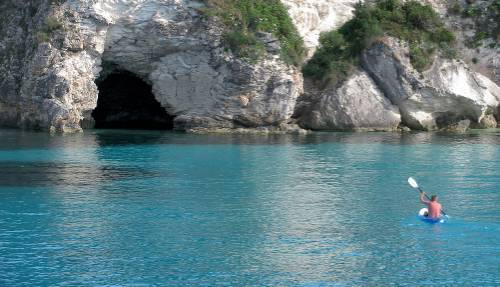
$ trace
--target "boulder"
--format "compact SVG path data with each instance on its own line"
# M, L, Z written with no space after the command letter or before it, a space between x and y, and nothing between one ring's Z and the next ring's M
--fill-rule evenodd
M378 88L366 72L358 70L339 86L329 87L320 92L318 99L314 104L304 110L299 117L299 124L305 128L317 130L396 130L401 120L398 108L389 101Z
M496 115L500 97L500 90L498 86L487 78L473 71L463 61L436 58L432 67L422 73L415 70L410 63L408 46L403 42L393 38L385 37L376 42L362 54L361 59L362 66L374 80L377 85L387 98L400 109L403 124L413 129L422 130L431 130L444 129L457 124L463 120L469 120L472 127L481 127L485 124L489 126L492 116ZM484 120L487 116L490 120Z

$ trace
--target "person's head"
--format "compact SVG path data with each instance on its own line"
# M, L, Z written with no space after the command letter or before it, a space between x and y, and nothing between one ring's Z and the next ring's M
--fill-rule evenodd
M431 201L434 201L432 202L437 201L438 198L437 195L432 195L431 197Z

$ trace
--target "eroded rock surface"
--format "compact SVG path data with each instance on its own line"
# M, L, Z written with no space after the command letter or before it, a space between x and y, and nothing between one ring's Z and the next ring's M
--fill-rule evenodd
M497 0L469 1L429 0L425 0L424 3L428 3L434 7L437 12L441 15L444 22L455 34L457 38L457 46L456 48L459 52L459 57L465 61L471 69L486 76L498 85L500 85L500 43L498 21L499 11L494 11L492 4ZM465 9L473 9L475 15L464 17ZM484 37L489 34L496 34L496 37ZM497 30L493 32L487 30ZM477 40L479 38L483 40Z
M319 130L396 130L401 120L399 109L395 106L386 98L366 72L358 70L348 79L338 87L329 87L315 95L319 99L313 100L309 107L304 107L298 122L305 128Z
M361 58L363 67L370 75L387 98L400 109L403 123L413 129L432 130L450 127L463 120L469 120L472 126L481 127L489 127L493 125L493 116L496 115L500 97L500 89L489 79L473 71L464 62L457 60L436 59L432 67L423 73L419 73L411 66L408 54L408 48L403 42L387 37L375 44L369 49L363 53Z
M25 15L17 20L21 23L33 22L33 29L18 32L4 19L10 30L5 29L8 36L2 39L2 46L15 47L18 42L19 34L30 39L28 45L34 50L29 56L18 56L17 62L19 66L17 70L2 70L2 77L7 78L1 83L0 106L2 123L9 123L15 126L63 131L80 130L82 122L90 122L91 111L96 108L98 91L94 80L106 73L112 74L114 69L127 71L136 75L151 85L156 99L175 120L175 127L181 129L236 127L278 126L288 120L293 112L296 99L302 91L302 79L299 70L282 62L277 53L270 53L255 63L249 63L235 57L224 49L221 43L222 28L213 19L203 18L200 12L204 5L201 1L180 0L132 1L118 0L68 0L58 4L45 3L46 10L36 10L35 16L26 16L29 11L23 11L14 0L4 3L8 10ZM0 66L5 69L13 52L7 51L2 54ZM37 31L45 34L35 40ZM45 28L48 18L51 29Z
M36 32L44 20L49 7L48 1L24 1L6 0L0 2L0 109L0 125L12 127L17 127L20 120L18 110L22 105L30 110L31 104L20 97L20 93L25 72L28 68L27 66L37 49L36 38ZM42 47L40 52L40 56L37 61L32 63L33 69L43 71L46 66L50 63L54 56Z
M402 124L420 130L451 129L462 130L469 127L495 127L499 118L499 52L491 47L491 39L473 50L463 45L464 41L477 30L476 24L457 15L449 15L447 0L427 0L443 17L448 26L458 32L459 58L464 57L465 61L437 59L429 70L419 73L412 68L408 58L408 49L405 44L390 38L380 41L362 55L362 67L340 85L322 90L307 84L305 94L302 76L298 68L284 64L279 57L278 43L266 38L268 54L254 64L239 59L226 50L222 43L222 29L215 19L202 16L203 2L191 0L30 0L26 1L0 0L0 125L68 132L92 126L92 111L96 109L98 92L95 80L125 70L150 85L155 99L173 120L174 128L184 130L210 130L225 131L229 129L254 128L265 130L296 130L296 126L286 127L294 111L302 127L321 130L393 130ZM311 56L318 43L319 34L338 27L351 18L357 0L284 0Z

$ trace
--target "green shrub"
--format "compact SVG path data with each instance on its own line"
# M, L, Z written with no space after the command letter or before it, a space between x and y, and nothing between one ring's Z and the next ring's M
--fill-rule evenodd
M40 30L41 31L38 31L36 35L36 39L38 43L49 42L51 39L53 33L63 27L61 23L59 22L57 18L53 17L47 17L44 21L44 22Z
M496 8L494 9L500 10L500 0L494 0L491 4L491 8Z
M382 33L379 22L375 15L372 14L369 6L362 4L358 4L354 13L354 18L343 25L339 30L339 31L345 38L349 44L350 56L356 56L370 44L374 38L381 35ZM390 0L391 3L394 0Z
M42 30L47 33L50 33L62 28L62 24L59 22L57 18L53 17L47 17L44 22L43 27L42 25Z
M462 8L458 0L452 0L451 3L448 4L448 8L447 12L450 14L458 15L462 13Z
M486 39L488 37L488 33L485 31L480 31L476 33L475 32L474 39L475 41L481 43L478 45L482 44L482 41Z
M453 43L456 39L454 33L447 29L443 27L439 27L435 29L434 33L431 33L430 35L432 42L441 44L444 43L444 44Z
M372 4L357 4L355 8L354 17L337 30L323 33L319 39L320 44L316 52L303 68L304 76L320 81L341 80L348 76L352 66L357 64L360 53L370 45L374 40L383 35L388 35L405 40L410 44L410 59L412 64L417 70L422 71L431 64L432 54L439 50L446 57L453 57L457 54L453 47L456 38L453 33L445 28L439 16L430 6L421 4L414 0L407 1L403 3L398 0L377 0Z
M442 56L449 59L453 59L457 57L457 51L454 46L447 43L441 43L439 47Z
M486 31L478 31L480 32L476 32L474 36L468 39L467 40L465 43L468 48L477 48L479 47L484 43L482 42L490 36Z
M489 12L488 19L492 19L493 21L492 25L490 25L489 36L490 37L494 39L497 43L497 47L500 40L500 0L494 0L487 9Z
M417 29L427 31L431 31L434 27L438 27L442 26L441 22L437 14L432 7L427 5L423 5L418 2L414 1L408 1L403 5L403 9L405 13L408 28L413 29Z
M464 17L474 17L478 16L478 15L480 11L478 7L473 5L469 5L463 10L462 15Z
M36 41L39 43L49 42L51 38L50 37L47 33L43 32L38 32L36 35Z
M420 71L427 67L430 63L429 53L422 47L417 43L410 43L409 50L410 48L410 59L414 68Z
M241 57L250 59L254 60L259 58L264 52L264 45L257 39L255 35L246 31L235 30L228 33L224 38L226 43L230 49Z
M257 32L265 32L270 33L280 41L282 59L288 63L298 65L302 62L305 52L302 39L298 33L291 19L285 6L278 0L204 0L208 7L205 11L205 15L218 17L224 25L226 30L224 38L227 47L240 57L254 60L260 57L264 52L265 45L257 36Z
M321 48L319 49L302 69L304 75L306 76L315 78L323 81L327 79L330 80L340 80L347 76L349 71L351 70L351 66L354 65L352 54L349 43L344 39L344 35L337 31L331 31L326 33L322 33L320 37Z
M469 4L462 14L464 17L468 17L473 18L475 26L474 28L477 32L474 36L467 39L466 44L469 48L476 48L482 45L484 40L488 38L492 38L497 44L500 40L500 0L494 0L487 4L481 3L474 4Z

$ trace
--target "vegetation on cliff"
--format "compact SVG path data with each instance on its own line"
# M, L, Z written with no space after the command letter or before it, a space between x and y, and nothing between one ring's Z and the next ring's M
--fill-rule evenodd
M486 39L490 38L494 40L489 43L490 48L499 47L500 35L500 0L493 0L489 2L486 1L466 3L463 5L457 0L453 0L448 5L448 13L452 15L460 15L461 17L473 19L476 31L474 35L466 39L465 44L470 48L475 48L480 47L484 43Z
M455 52L452 47L455 40L454 34L446 28L436 12L430 6L421 4L414 0L403 2L399 0L378 0L371 4L357 4L353 19L347 22L339 29L321 34L320 39L320 45L313 57L303 68L303 72L306 77L325 82L330 81L338 82L346 78L354 66L358 64L358 58L361 52L369 46L377 38L384 35L389 35L407 41L410 47L410 57L412 65L418 70L422 71L431 64L432 56L437 50L447 57L455 57Z
M302 62L305 52L302 39L298 33L289 15L286 7L278 0L204 0L207 5L206 14L212 16L218 17L224 25L226 29L224 40L226 45L234 53L243 58L251 60L255 60L262 56L265 51L265 44L259 37L259 32L271 33L276 38L280 41L281 56L284 61L290 64L298 65Z
M40 43L45 42L49 42L54 32L62 28L63 26L58 20L57 18L53 17L49 17L45 18L44 22L41 28L38 32L36 36L38 42Z

